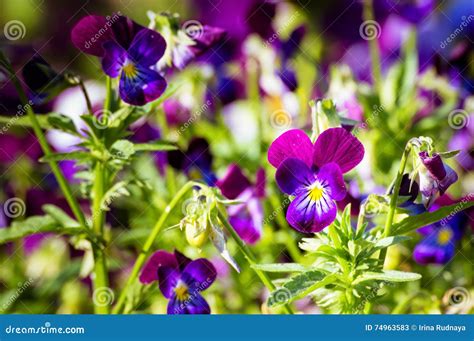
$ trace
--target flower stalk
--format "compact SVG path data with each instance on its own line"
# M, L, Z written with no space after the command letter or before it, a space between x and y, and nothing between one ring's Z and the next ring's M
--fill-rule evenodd
M252 265L256 265L257 263L254 255L227 220L225 214L219 210L218 215L219 220L224 226L231 236L233 238L244 255L249 264L255 272L267 289L271 291L275 291L276 287L266 273L260 270L253 268ZM287 304L283 306L287 314L294 314L292 308Z

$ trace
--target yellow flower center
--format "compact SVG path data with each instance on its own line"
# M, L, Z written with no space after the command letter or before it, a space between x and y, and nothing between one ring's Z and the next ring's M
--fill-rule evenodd
M444 228L446 229L442 229L438 234L437 238L438 244L443 246L449 243L451 239L453 234L451 230L448 228Z
M122 69L126 77L130 78L134 78L137 74L137 70L135 64L132 62L126 62L128 63L124 65Z
M176 297L179 301L184 301L188 299L189 297L189 293L188 288L186 284L180 281L177 285L174 290L175 291Z
M315 184L310 187L309 196L311 201L318 201L322 198L324 190L323 187L318 184Z

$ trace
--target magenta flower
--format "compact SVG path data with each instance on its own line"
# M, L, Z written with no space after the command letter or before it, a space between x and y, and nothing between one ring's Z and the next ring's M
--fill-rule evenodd
M168 314L210 314L210 307L200 293L208 288L214 281L216 277L216 270L211 262L203 258L192 261L182 254L177 251L173 254L161 250L154 253L149 259L142 271L140 277L140 281L145 284L158 280L160 289L162 293L169 301L167 310Z
M304 233L319 232L335 220L337 213L336 201L345 198L346 190L343 174L354 168L362 159L364 155L364 148L358 139L342 128L331 128L320 134L314 145L303 130L290 130L279 136L271 145L268 154L268 161L277 168L276 180L279 187L284 193L295 196L288 209L286 217L289 224L298 231Z
M166 43L163 37L155 31L148 29L137 24L128 18L116 15L109 19L100 16L92 15L80 20L72 30L71 37L75 46L84 52L101 58L103 71L109 76L113 78L120 76L119 92L122 99L127 103L134 105L143 105L160 97L166 88L166 81L159 73L152 68L163 55L166 49Z
M249 244L255 244L261 237L263 226L263 209L261 201L265 194L265 173L263 169L259 169L257 172L255 185L254 186L243 173L240 167L235 164L231 164L223 178L219 179L216 184L220 189L223 195L229 199L234 200L242 201L242 204L232 205L226 208L229 215L229 221L241 238Z

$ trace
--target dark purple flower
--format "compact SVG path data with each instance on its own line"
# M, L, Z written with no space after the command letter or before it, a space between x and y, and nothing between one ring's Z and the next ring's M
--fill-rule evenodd
M210 314L210 307L200 293L208 288L214 281L217 275L216 270L212 263L203 258L192 261L182 254L177 251L173 254L161 250L154 253L147 262L140 276L140 281L145 284L149 284L156 280L159 280L159 287L162 293L169 301L167 310L168 314Z
M256 182L254 186L243 173L240 167L235 164L231 164L226 173L222 178L218 180L216 184L220 189L223 195L232 200L242 201L242 204L232 205L227 208L229 216L229 221L241 238L248 243L252 244L258 241L261 237L263 226L263 209L261 199L264 195L265 191L265 173L262 168L257 171Z
M145 28L124 17L119 16L114 20L96 16L87 16L79 21L73 29L71 35L74 46L87 53L101 57L103 70L109 76L113 78L120 76L119 92L122 99L126 102L133 105L143 105L160 97L166 87L166 80L152 68L163 55L166 49L166 43L163 37L155 31Z
M191 112L190 108L186 106L177 99L169 99L163 102L163 110L165 114L167 122L169 126L178 126L185 123L189 120L191 116Z
M185 152L178 150L168 152L168 162L173 168L184 171L189 178L194 179L202 179L209 185L215 185L216 177L212 170L212 156L208 142L203 138L193 138L189 144L188 148Z
M431 157L426 151L421 151L419 155L421 161L424 166L420 172L420 192L422 193L423 201L426 207L430 207L438 195L444 194L451 184L457 181L458 177L455 171L451 168L443 163L441 156L435 152Z
M454 256L456 239L454 232L450 225L442 226L437 224L433 227L433 231L415 247L413 255L414 259L417 263L425 265L428 264L445 264Z
M268 154L268 161L277 168L276 177L277 184L284 193L295 196L287 211L287 220L292 227L303 233L318 232L333 222L337 214L337 207L335 201L344 199L346 191L343 174L351 170L362 160L364 153L364 148L358 139L342 128L332 128L322 132L313 145L304 131L300 130L291 130L284 133L275 140L270 147Z
M460 150L460 151L456 158L458 162L462 167L466 171L470 171L474 170L474 128L473 130L474 124L471 124L464 128L457 131L451 139L449 143L449 149L452 150ZM474 114L469 117L470 120L474 120Z

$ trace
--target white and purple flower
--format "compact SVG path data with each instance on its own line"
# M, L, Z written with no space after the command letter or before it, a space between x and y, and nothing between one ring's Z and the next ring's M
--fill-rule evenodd
M290 225L299 232L306 233L319 232L333 222L337 214L337 206L335 201L344 199L346 191L343 174L357 166L364 156L364 148L358 139L342 128L332 128L321 133L314 144L311 141L303 130L291 130L284 133L275 140L270 147L268 154L268 161L277 168L276 177L277 184L283 192L295 197L288 209L286 217Z

